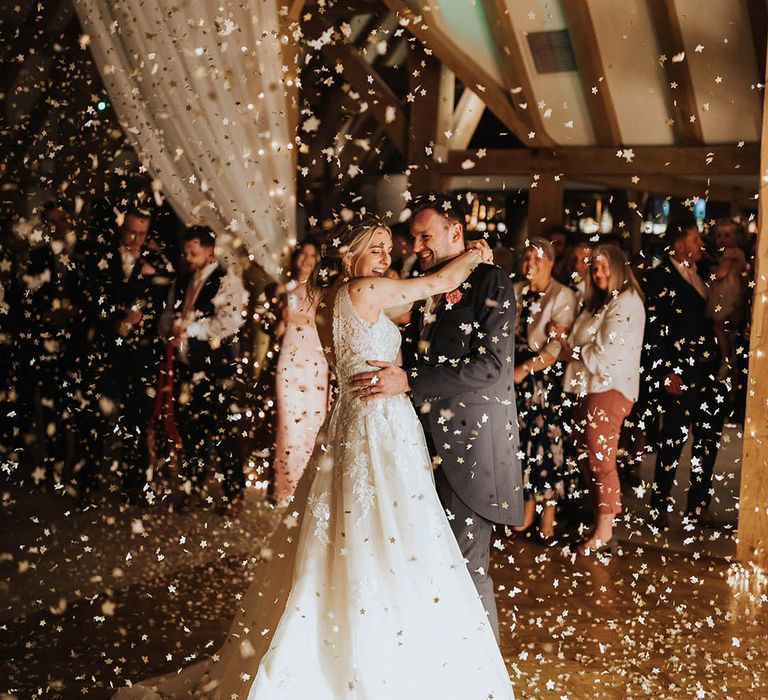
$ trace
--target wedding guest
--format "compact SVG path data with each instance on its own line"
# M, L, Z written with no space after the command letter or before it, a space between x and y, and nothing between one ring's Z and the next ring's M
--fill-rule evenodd
M209 456L215 455L216 477L221 480L225 499L219 510L234 514L241 508L245 479L239 447L238 421L241 411L237 404L236 368L238 333L244 322L248 297L240 277L217 260L215 253L216 235L208 226L193 226L183 233L183 255L189 272L180 277L176 286L174 308L176 314L172 341L176 347L177 420L183 446L182 476L187 494L182 510L190 510L201 503L207 486Z
M721 363L718 373L718 379L726 379L736 363L736 345L745 310L745 276L747 268L746 256L742 248L743 242L742 231L736 222L730 220L718 221L714 229L714 240L720 255L719 260L710 276L707 306L707 317L712 319L721 357Z
M274 468L275 476L274 498L280 503L293 495L296 486L311 455L317 434L325 419L328 402L329 370L315 326L315 312L318 299L310 299L307 293L307 281L318 260L319 251L313 242L304 242L296 251L292 268L292 278L289 282L282 306L282 322L278 328L281 346L276 375L277 427Z
M516 391L521 451L524 455L525 494L524 523L516 531L526 531L534 522L537 509L541 510L539 530L544 539L554 536L557 499L563 495L563 476L566 458L564 446L567 408L563 404L564 397L562 384L564 364L558 359L563 345L561 339L548 332L548 325L553 322L564 331L570 329L577 311L576 296L572 290L553 279L552 272L555 260L554 247L545 239L538 238L529 242L522 254L521 271L526 280L515 282L514 289L518 310L515 316L516 350L514 377Z
M578 461L590 493L596 526L578 548L582 554L615 546L613 535L614 518L622 511L620 483L616 463L616 455L622 424L637 399L639 390L640 363L645 317L642 292L625 256L617 245L598 245L592 253L582 311L574 323L566 343L571 359L566 368L564 387L566 392L576 394L577 399L573 414L578 450ZM567 330L553 327L554 332L559 336Z
M124 216L119 229L119 245L106 247L96 267L102 273L97 308L102 346L107 367L104 378L105 398L114 403L112 408L122 445L122 479L125 498L132 503L145 503L149 471L146 437L146 428L153 404L153 397L162 349L158 324L166 307L174 270L166 258L150 248L147 241L152 217L148 210L132 208ZM102 411L110 409L102 400Z
M555 256L555 261L553 266L552 275L558 282L565 285L569 285L571 281L571 277L574 267L574 259L572 243L572 234L568 229L560 225L552 225L547 232L546 238L552 246Z
M43 230L39 232L42 242L30 249L26 266L22 276L22 308L23 320L18 337L18 357L20 412L27 445L34 444L38 437L42 437L43 463L49 483L54 484L64 481L64 470L67 453L68 409L67 366L71 358L70 351L78 311L74 302L76 280L71 262L74 254L76 238L70 217L64 207L56 202L49 202L42 206L41 219Z
M651 502L652 506L651 518L663 528L674 505L671 493L682 450L688 436L692 434L691 479L686 508L687 516L704 524L710 522L709 505L712 495L713 470L719 448L724 416L724 386L716 377L720 363L718 347L712 323L706 314L707 288L697 266L702 257L703 244L695 219L689 211L683 210L670 218L665 235L669 253L661 264L649 272L645 288L647 320L645 343L651 360L645 371L650 373L662 419Z
M580 307L583 302L586 288L590 275L590 260L592 252L592 246L586 237L576 241L573 246L573 268L569 285L575 293Z

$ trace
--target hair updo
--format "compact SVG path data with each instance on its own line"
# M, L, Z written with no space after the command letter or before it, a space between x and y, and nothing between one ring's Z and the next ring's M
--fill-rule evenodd
M324 289L334 284L340 276L347 279L354 278L354 264L358 256L367 248L374 233L378 230L385 230L391 235L391 231L380 217L370 214L357 215L349 222L339 221L327 235L320 247L320 257L307 283L308 295L312 298Z

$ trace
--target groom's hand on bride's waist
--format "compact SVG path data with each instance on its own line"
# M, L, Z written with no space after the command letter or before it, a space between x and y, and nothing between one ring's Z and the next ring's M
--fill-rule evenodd
M408 383L407 374L400 366L392 363L376 361L368 361L369 365L378 369L370 371L359 373L351 377L349 381L355 396L365 401L395 396L408 392L410 388Z

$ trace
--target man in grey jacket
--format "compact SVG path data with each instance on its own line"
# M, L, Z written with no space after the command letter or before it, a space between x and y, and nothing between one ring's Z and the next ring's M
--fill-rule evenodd
M427 301L417 308L403 334L403 366L374 361L369 362L377 371L358 374L351 382L362 390L376 376L377 398L409 392L422 422L433 459L437 490L498 640L499 632L492 580L489 574L491 540L494 524L519 525L522 521L522 473L517 453L519 444L513 380L515 303L511 280L498 266L481 264L458 289ZM411 233L422 272L431 272L465 251L464 218L460 203L450 196L428 192L415 200L411 209Z

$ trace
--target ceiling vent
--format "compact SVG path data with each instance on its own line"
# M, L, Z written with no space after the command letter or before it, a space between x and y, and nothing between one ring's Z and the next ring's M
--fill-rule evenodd
M577 71L576 61L568 29L554 31L534 32L528 34L527 39L537 72L541 74Z

